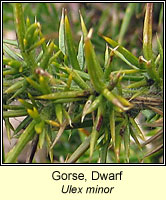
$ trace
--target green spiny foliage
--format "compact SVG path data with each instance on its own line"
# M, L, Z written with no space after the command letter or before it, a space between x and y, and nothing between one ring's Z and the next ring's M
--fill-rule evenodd
M29 141L36 141L37 144L30 156L29 162L35 162L32 155L39 149L46 147L49 155L49 162L55 162L56 152L56 147L60 148L67 163L80 162L121 163L144 162L151 162L145 158L158 152L162 154L163 143L162 139L163 129L162 125L163 115L162 108L163 78L162 74L163 68L163 49L159 38L157 35L157 55L153 53L152 40L152 31L153 3L147 3L146 7L143 31L143 40L142 53L137 57L124 47L122 42L130 22L133 14L137 7L136 3L129 3L120 30L118 42L113 39L102 34L100 40L106 47L104 58L104 64L101 64L93 44L93 36L96 32L95 28L88 30L83 18L80 13L82 34L77 50L67 11L63 9L59 30L59 42L52 41L48 41L42 32L42 28L39 22L31 23L27 16L26 20L22 3L14 3L13 7L15 23L15 27L17 35L17 41L5 40L3 44L4 51L3 62L4 66L3 71L3 116L9 140L14 137L18 137L18 142L13 148L3 159L5 163L11 163L18 162L17 158ZM8 118L25 116L16 129L14 129ZM75 143L76 149L72 149L72 141L68 140L69 134L73 137L79 138L78 145ZM63 150L63 141L70 146L70 153L65 157ZM157 143L151 151L147 152L146 145L150 143ZM99 24L103 24L103 20L108 14L108 9L103 15ZM20 51L12 51L8 46L8 43ZM20 101L20 105L15 105L11 104L16 100ZM116 66L120 60L122 64L120 68Z

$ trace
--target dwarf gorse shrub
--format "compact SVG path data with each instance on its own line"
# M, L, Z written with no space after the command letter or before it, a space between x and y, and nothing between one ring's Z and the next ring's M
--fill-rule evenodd
M102 54L104 62L101 65L100 60L93 43L93 38L96 33L95 26L88 30L80 11L80 28L82 31L79 44L76 49L76 43L73 35L73 31L68 18L67 10L62 9L62 15L59 24L58 42L47 40L43 34L40 22L36 20L33 23L29 18L25 18L23 6L21 3L13 3L14 22L17 37L17 41L7 40L3 40L3 117L9 140L13 138L18 138L17 144L6 154L2 154L4 163L13 163L18 162L18 157L26 145L31 141L31 151L27 162L35 162L34 156L38 149L46 148L49 156L48 162L54 163L59 161L59 156L63 156L66 163L81 162L119 163L146 162L157 162L146 158L157 154L162 156L163 146L163 114L162 110L163 102L163 50L160 34L153 35L153 25L152 21L153 17L153 3L149 3L145 4L145 14L143 28L143 39L141 52L138 58L123 45L123 41L134 13L138 4L134 3L128 3L119 32L117 41L99 32L100 39L106 48ZM21 116L25 116L16 129L14 129L9 119ZM152 44L154 36L157 46L155 53ZM162 7L159 21L161 24L162 18ZM67 144L69 152L66 155L65 148ZM56 155L56 148L60 149L60 154ZM149 149L146 146L151 143L153 148ZM70 137L78 138L73 143ZM16 101L20 102L16 106L12 103Z

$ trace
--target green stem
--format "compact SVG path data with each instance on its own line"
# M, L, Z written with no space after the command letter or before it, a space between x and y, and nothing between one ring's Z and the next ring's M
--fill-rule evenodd
M143 38L143 51L145 59L149 61L150 59L151 61L153 57L152 46L152 15L153 7L153 3L147 3L146 7L146 11L144 23Z
M90 145L90 142L91 136L87 137L86 139L76 150L70 157L67 161L67 163L73 163L77 161L81 156L82 155L86 152Z
M15 3L14 6L14 11L15 21L16 27L17 37L19 42L19 46L23 55L24 55L24 45L23 41L25 34L25 23L24 16L23 12L22 3Z
M25 51L24 42L25 35L26 29L24 15L23 9L22 7L22 3L15 3L14 6L14 15L16 27L16 31L19 45L21 52L21 54L24 59L30 68L34 69L34 67L36 64L34 57L35 56L31 53L29 54Z
M33 138L35 134L34 127L36 123L36 122L37 121L33 120L24 131L21 135L19 139L17 144L13 147L7 155L5 161L5 163L15 163L17 158L22 151L26 144Z
M52 99L52 100L69 98L76 98L81 97L88 96L90 95L90 91L86 90L78 90L80 91L75 91L59 92L49 94L36 97L38 99L43 99L47 100Z
M27 115L27 111L25 110L14 110L12 111L3 111L3 117L5 118L8 117L6 118L13 117L26 116Z
M121 44L123 40L123 38L128 28L129 23L133 14L135 10L136 4L134 3L129 3L126 9L124 18L123 19L123 20L120 31L119 36L119 38L118 43Z

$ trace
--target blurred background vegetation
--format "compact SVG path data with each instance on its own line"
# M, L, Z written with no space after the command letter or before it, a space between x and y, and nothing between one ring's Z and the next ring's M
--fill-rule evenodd
M42 27L42 32L48 41L54 39L56 45L58 42L58 33L62 9L63 8L67 9L69 18L72 28L73 36L75 40L76 47L78 45L81 35L79 11L81 11L83 18L88 29L93 27L94 31L92 40L101 65L104 64L105 43L100 36L101 33L117 41L119 40L119 35L122 22L128 3L24 3L25 19L28 15L32 24L35 20L39 21ZM145 11L145 3L135 3L131 17L131 19L126 27L126 31L120 42L123 45L136 56L138 57L143 54L142 51L142 40L143 26ZM62 161L74 151L85 138L87 133L80 130L76 130L72 131L68 130L62 135L61 139L54 149L55 160ZM3 38L10 39L16 38L13 17L13 8L12 3L3 3ZM154 3L153 20L153 36L157 32L163 45L163 3ZM131 152L130 163L137 163L141 153L135 145L131 146ZM154 155L145 159L144 162L149 163L158 163L162 162L162 157L161 159L162 152L159 152ZM89 158L89 154L87 151L77 162L88 162ZM114 65L117 66L126 65L120 59L116 59ZM113 158L114 154L110 151L107 162L114 162ZM98 162L98 151L95 151L92 162ZM157 47L156 37L154 37L153 44L153 48L154 54ZM145 113L145 117L149 117L153 113ZM138 154L134 154L137 150Z
M81 31L79 14L79 10L81 11L83 18L88 29L92 27L94 28L94 32L92 40L96 50L102 62L104 62L103 58L103 53L105 50L105 44L99 34L100 33L118 41L121 24L125 14L125 11L129 3L63 3L24 3L25 19L28 15L32 24L35 19L41 23L42 27L42 31L45 36L48 40L53 39L58 42L58 32L61 14L62 9L63 7L67 9L68 13L75 39L77 46L80 39ZM140 51L142 48L142 38L143 24L145 9L145 3L132 3L136 5L135 6L128 27L122 42L124 46L137 56L141 55ZM162 18L163 14L162 3L154 3L153 18L153 34L158 33L160 37L160 41L163 42L163 29ZM12 3L3 3L3 28L4 34L8 31L14 31L13 10ZM156 42L155 40L153 46L155 51L156 46Z

